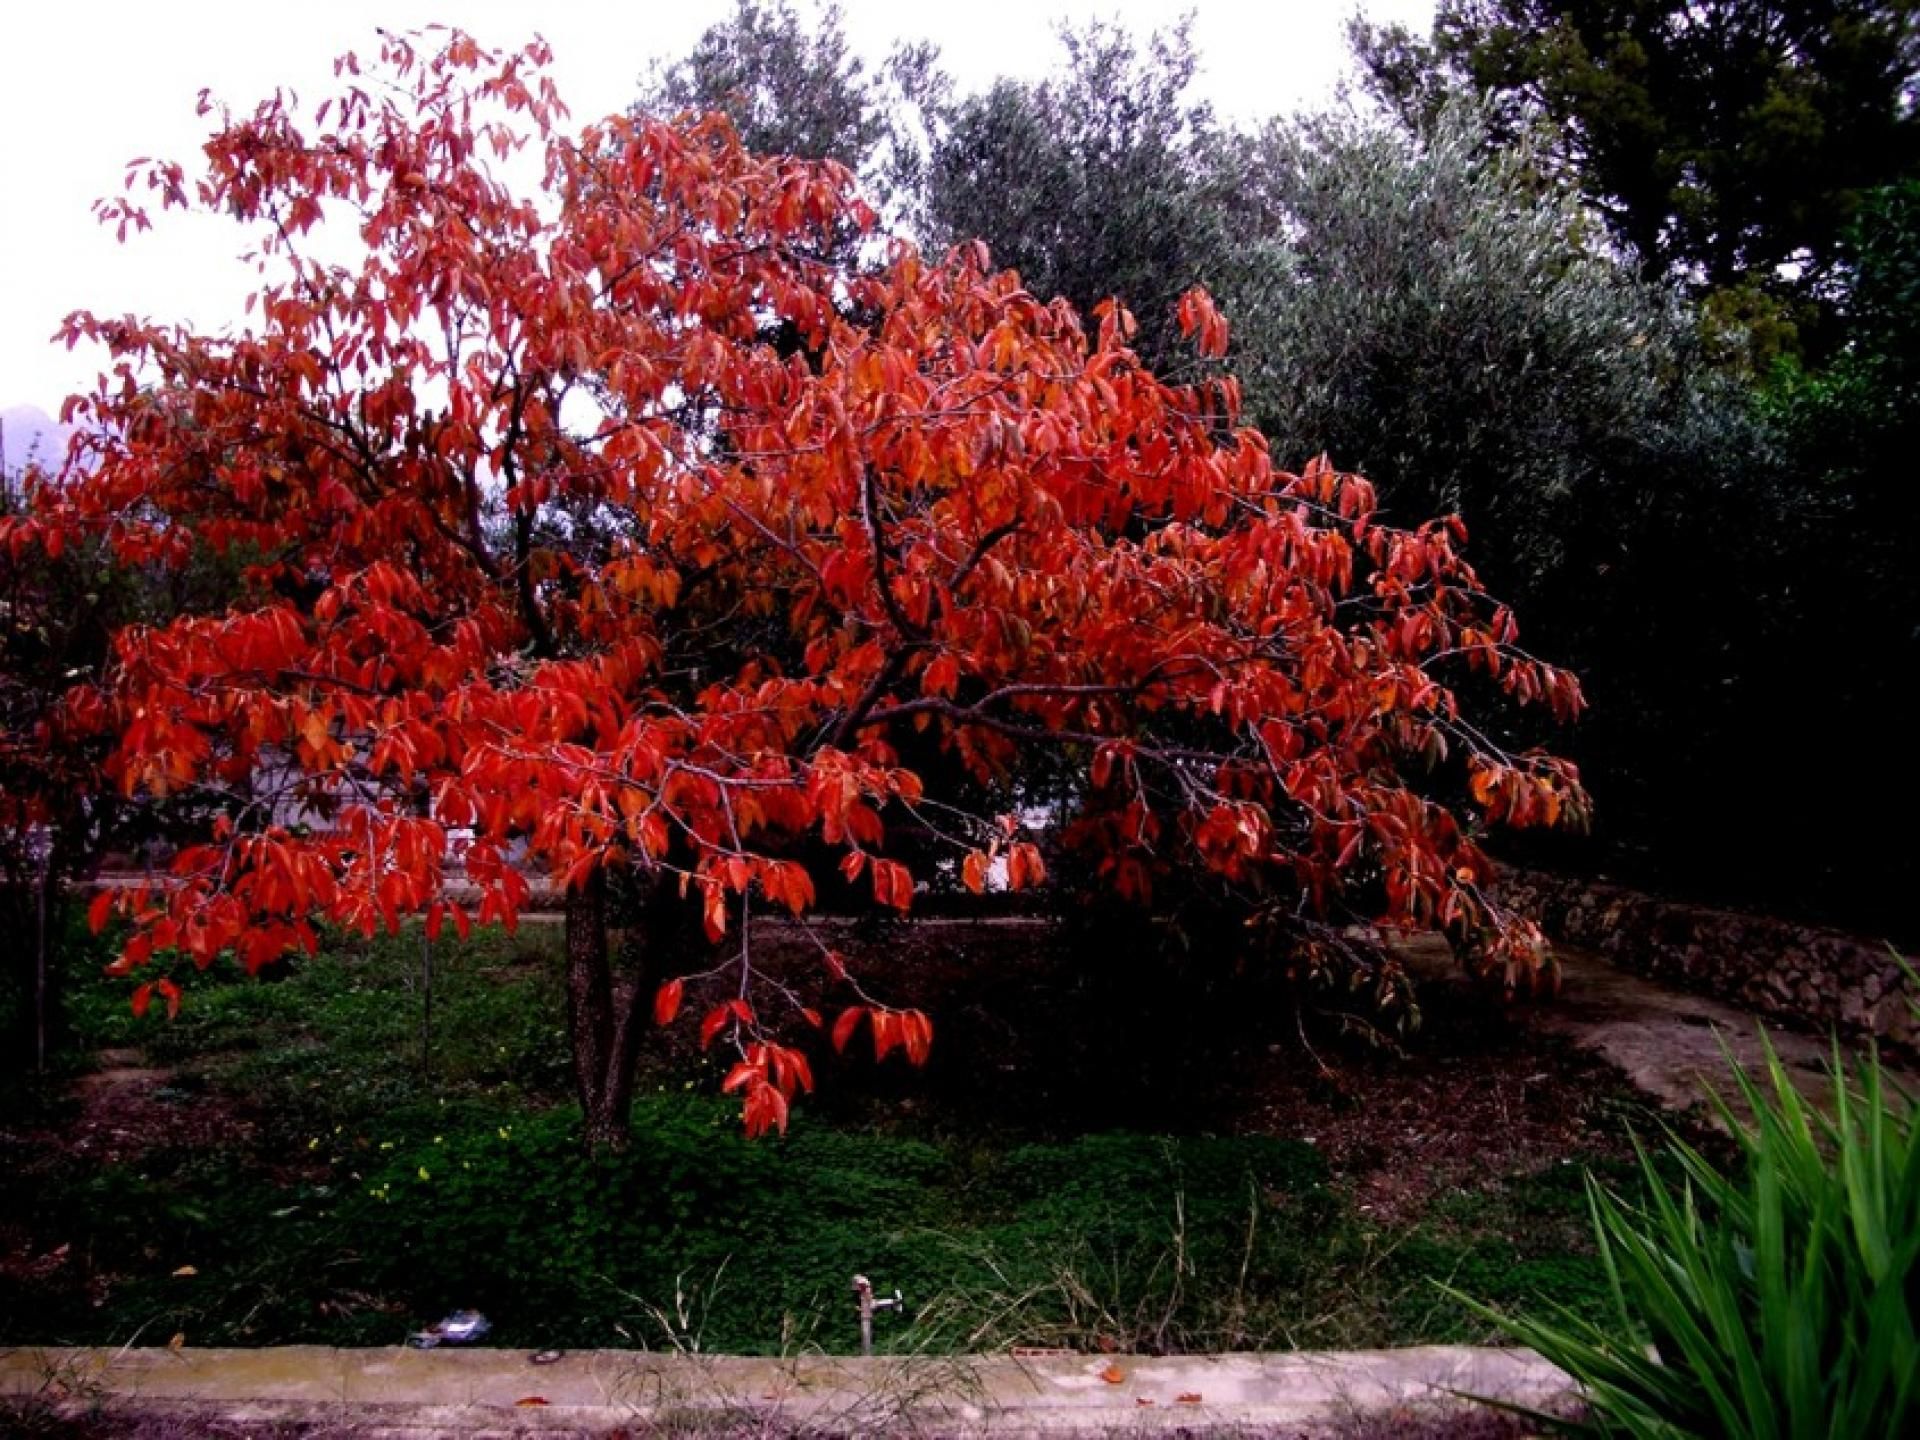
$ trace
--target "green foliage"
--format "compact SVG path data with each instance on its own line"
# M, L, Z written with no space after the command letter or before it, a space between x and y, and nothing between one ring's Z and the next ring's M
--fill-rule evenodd
M762 153L835 160L863 176L874 195L886 196L917 178L921 159L918 118L922 107L936 102L946 85L930 45L901 44L875 69L849 50L838 5L811 3L798 7L790 0L736 0L731 13L705 30L690 53L669 64L656 63L642 81L641 107L663 113L686 109L716 109L728 113L746 146Z
M814 16L812 25L786 0L771 4L739 0L731 17L706 30L691 53L674 64L655 67L642 105L651 109L716 108L728 113L747 147L765 153L834 159L856 170L879 142L885 130L860 59L848 53L838 7L829 7Z
M1740 1104L1755 1117L1749 1123L1717 1101L1740 1146L1742 1164L1730 1175L1677 1138L1667 1148L1684 1175L1678 1188L1662 1179L1651 1156L1642 1157L1649 1199L1632 1205L1597 1183L1589 1185L1593 1224L1612 1291L1612 1313L1603 1320L1506 1318L1506 1329L1570 1372L1584 1386L1593 1414L1590 1433L1647 1437L1720 1436L1757 1440L1866 1440L1911 1433L1920 1422L1920 1142L1912 1100L1893 1089L1877 1057L1870 1056L1850 1075L1836 1056L1829 1116L1803 1098L1769 1048L1769 1077L1763 1088L1734 1066Z
M1231 203L1239 187L1229 140L1218 130L1208 107L1190 94L1198 60L1184 24L1140 42L1116 24L1094 23L1081 30L1064 29L1065 66L1037 83L1001 79L987 90L936 108L917 224L920 234L936 247L984 238L998 263L1018 270L1029 289L1043 300L1063 295L1084 311L1115 295L1130 308L1142 328L1135 344L1150 365L1169 374L1193 358L1172 324L1178 296L1197 283L1217 287L1241 262Z
M836 1134L799 1124L784 1143L745 1142L723 1103L673 1092L642 1099L624 1152L583 1153L577 1113L456 1104L317 1134L304 1173L274 1182L217 1154L184 1152L67 1176L6 1207L9 1220L115 1266L112 1308L100 1312L79 1291L0 1277L8 1340L123 1340L131 1329L185 1331L198 1343L385 1343L450 1308L476 1306L494 1319L496 1343L669 1346L765 1354L805 1343L842 1351L857 1341L846 1286L861 1271L910 1295L910 1317L881 1331L888 1348L972 1348L1018 1342L1178 1349L1269 1342L1307 1299L1331 1303L1318 1245L1338 1215L1315 1152L1294 1142L1106 1135L1003 1151L940 1147L904 1138Z
M1847 234L1843 254L1851 278L1846 301L1854 353L1860 362L1891 372L1880 377L1910 400L1915 383L1920 383L1920 179L1910 178L1865 196L1858 221Z
M1910 90L1920 69L1920 27L1907 0L1715 0L1443 0L1426 41L1397 26L1352 25L1355 47L1376 93L1416 127L1432 120L1448 91L1466 87L1492 94L1499 106L1503 139L1531 129L1545 136L1557 167L1570 175L1647 273L1712 290L1754 281L1805 300L1819 296L1838 259L1837 244L1866 192L1913 171L1920 149Z
M1920 182L1911 181L1864 197L1861 219L1844 237L1838 304L1846 316L1845 344L1824 365L1783 360L1769 376L1757 402L1768 425L1780 439L1770 523L1745 568L1745 622L1727 635L1724 671L1735 676L1720 707L1702 708L1703 731L1736 740L1719 764L1731 775L1764 776L1778 745L1765 739L1763 715L1773 697L1815 685L1825 730L1846 735L1861 755L1900 754L1907 742L1906 695L1920 657L1920 567L1913 563L1913 538L1920 529L1920 489L1910 480L1920 435ZM1796 882L1843 905L1857 923L1876 924L1899 936L1911 922L1899 905L1920 875L1920 851L1867 827L1828 824L1830 798L1814 791L1805 821L1794 820L1802 803L1761 782L1748 791L1770 809L1769 823L1820 836L1795 857ZM1920 769L1891 763L1876 778L1873 803L1879 815L1906 815L1920 804ZM1760 819L1761 804L1745 806L1748 826Z
M258 1345L318 1334L342 1344L395 1343L401 1321L355 1285L351 1248L337 1221L332 1186L302 1177L270 1177L236 1164L232 1154L175 1148L133 1164L75 1167L25 1185L16 1176L0 1188L8 1218L35 1236L51 1237L82 1261L100 1266L112 1296L68 1283L34 1283L32 1276L13 1269L0 1276L0 1310L9 1342L35 1337L49 1343L125 1342L163 1345L175 1333L186 1333L195 1343ZM184 1089L164 1099L184 1126L207 1097Z
M1022 1118L942 1111L858 1101L856 1075L839 1075L834 1091L853 1103L804 1110L787 1139L744 1142L726 1102L711 1097L713 1062L663 1058L648 1066L627 1149L588 1158L566 1092L556 927L527 926L516 939L485 931L434 947L431 1044L424 1053L420 931L372 941L329 935L321 956L247 977L220 971L194 977L178 1019L130 1016L123 984L101 984L97 968L112 942L71 933L75 1049L136 1050L169 1078L100 1094L89 1110L57 1093L8 1096L16 1129L67 1136L0 1152L0 1229L25 1237L18 1264L0 1268L0 1342L118 1343L187 1333L191 1344L388 1343L454 1307L478 1305L504 1344L630 1344L763 1351L856 1343L846 1283L856 1271L908 1294L910 1318L881 1323L889 1348L945 1350L1028 1344L1184 1350L1482 1339L1485 1329L1430 1299L1433 1279L1467 1280L1525 1311L1553 1299L1592 1308L1601 1273L1570 1218L1566 1165L1443 1200L1428 1214L1367 1221L1311 1145L1268 1138L1099 1133L1059 1138ZM1100 1126L1139 1117L1117 1085Z
M1532 1176L1440 1197L1428 1218L1399 1244L1390 1262L1394 1311L1413 1329L1442 1334L1444 1324L1456 1318L1431 1288L1435 1280L1480 1297L1485 1302L1528 1312L1568 1312L1597 1321L1607 1313L1607 1283L1588 1238L1584 1168L1564 1161ZM1636 1178L1611 1162L1596 1168L1630 1185ZM1462 1330L1449 1338L1484 1340L1488 1335Z
M1271 128L1262 139L1245 202L1261 208L1270 254L1223 291L1222 304L1235 323L1249 407L1283 460L1296 465L1322 451L1374 478L1393 514L1458 510L1472 535L1471 556L1487 583L1527 617L1526 643L1567 660L1582 676L1593 705L1573 746L1596 800L1597 825L1612 864L1644 848L1658 857L1662 883L1710 888L1771 865L1760 845L1782 796L1756 779L1758 757L1778 739L1762 680L1775 685L1779 603L1793 585L1794 493L1773 430L1735 380L1718 372L1689 307L1668 291L1640 282L1616 260L1593 213L1551 177L1537 147L1496 147L1486 112L1467 105L1448 108L1419 136L1381 121L1337 114ZM1726 846L1695 843L1705 823ZM1765 620L1773 647L1754 640Z
M1278 1141L1176 1141L1114 1134L1003 1152L956 1152L905 1139L831 1134L802 1124L780 1145L743 1141L723 1106L676 1095L645 1098L636 1107L634 1141L623 1153L582 1154L573 1115L558 1111L393 1151L366 1178L349 1227L365 1239L367 1279L426 1310L472 1303L498 1319L501 1339L661 1343L755 1353L807 1339L837 1349L849 1343L847 1281L858 1272L908 1292L920 1323L890 1332L897 1345L1040 1337L1085 1343L1093 1316L1059 1281L1066 1261L1127 1315L1172 1311L1175 1325L1205 1328L1208 1292L1229 1288L1242 1258L1250 1209L1256 1218L1253 1285L1268 1296L1284 1294L1305 1254L1297 1221L1277 1217L1276 1201L1321 1211L1318 1158L1307 1148ZM1014 1312L996 1316L989 1297L1025 1296Z
M544 1100L566 1091L566 1041L559 1014L558 926L526 926L516 937L482 928L466 942L425 945L419 927L370 939L330 935L319 957L289 957L253 977L192 975L190 961L171 960L192 996L176 1018L164 1023L130 1014L122 985L92 987L80 1017L82 1038L96 1045L140 1045L161 1065L199 1060L214 1077L273 1107L290 1124L321 1127L378 1113L406 1116L447 1099Z
M1528 145L1496 150L1485 111L1456 105L1419 138L1377 121L1337 113L1268 129L1248 184L1271 255L1220 294L1236 329L1250 412L1291 464L1325 451L1375 479L1396 514L1462 513L1475 534L1474 555L1516 602L1530 599L1564 576L1583 588L1631 549L1642 514L1678 481L1696 495L1759 448L1735 392L1708 373L1692 317L1667 293L1638 283L1610 256L1589 210L1545 176L1542 155Z

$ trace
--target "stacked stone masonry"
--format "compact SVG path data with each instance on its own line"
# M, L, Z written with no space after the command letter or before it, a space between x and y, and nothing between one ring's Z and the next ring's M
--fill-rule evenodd
M1533 917L1551 940L1597 953L1621 969L1718 998L1816 1032L1835 1031L1848 1040L1877 1039L1886 1047L1910 1056L1920 1054L1920 1017L1913 1008L1920 995L1902 972L1899 956L1886 942L1838 931L1662 899L1605 883L1518 869L1504 875L1500 889L1508 904Z

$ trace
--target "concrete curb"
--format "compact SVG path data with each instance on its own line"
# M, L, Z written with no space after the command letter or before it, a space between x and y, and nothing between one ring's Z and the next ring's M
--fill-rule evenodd
M366 1349L296 1346L270 1349L80 1349L23 1347L0 1353L0 1396L115 1409L216 1414L233 1421L296 1419L351 1426L354 1434L410 1437L605 1433L638 1427L649 1433L798 1433L1033 1436L1186 1433L1300 1434L1368 1414L1447 1404L1460 1392L1536 1407L1566 1402L1572 1394L1567 1376L1530 1351L1442 1346L1379 1351L1224 1355L1182 1358L1074 1355L761 1359L600 1350L572 1352L541 1366L519 1351Z

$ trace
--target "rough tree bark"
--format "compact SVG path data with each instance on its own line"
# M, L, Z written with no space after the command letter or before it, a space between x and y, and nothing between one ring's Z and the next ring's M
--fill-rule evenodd
M582 1112L585 1144L590 1152L622 1150L628 1145L636 1063L650 1013L652 993L688 939L687 907L661 876L620 877L612 884L605 870L566 892L564 915L568 1017L576 1090Z

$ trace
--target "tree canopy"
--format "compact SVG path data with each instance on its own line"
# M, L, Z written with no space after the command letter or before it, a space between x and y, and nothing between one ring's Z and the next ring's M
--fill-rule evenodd
M1356 20L1351 33L1373 89L1404 118L1422 126L1437 113L1447 93L1467 88L1494 96L1508 136L1537 126L1558 168L1571 175L1648 277L1673 277L1700 290L1727 290L1749 284L1817 299L1831 278L1841 238L1867 192L1909 173L1920 158L1920 123L1912 105L1920 63L1920 20L1910 0L1441 0L1429 38Z
M1523 984L1541 964L1537 933L1490 895L1485 827L1581 824L1587 803L1573 766L1512 737L1510 704L1570 720L1583 703L1575 679L1517 649L1514 617L1481 589L1455 520L1383 524L1370 483L1324 463L1278 469L1226 376L1169 386L1141 363L1127 310L1040 300L971 244L932 258L899 241L869 270L827 240L873 221L843 166L750 154L722 115L674 124L624 114L568 133L539 46L498 54L459 34L393 38L307 121L283 95L221 122L200 172L142 161L107 221L139 228L139 197L231 216L254 231L267 273L240 334L76 313L66 334L109 347L111 372L66 411L83 435L66 470L0 529L13 554L93 542L144 566L181 566L210 551L246 559L246 599L117 632L109 665L60 700L71 728L110 741L104 776L136 802L190 792L219 799L215 832L180 853L168 882L102 899L132 922L119 972L166 951L260 966L314 941L311 925L513 923L539 870L566 888L575 1056L590 1135L618 1136L640 1013L668 1022L696 1001L704 1041L730 1044L749 1129L777 1127L811 1075L777 991L756 974L743 916L753 906L804 916L834 873L905 911L919 882L896 848L905 825L942 838L961 884L1038 883L1045 862L1016 817L978 806L1051 754L1077 778L1059 824L1111 891L1138 898L1173 870L1200 870L1308 928L1363 920L1448 933L1473 965ZM924 1055L927 1018L893 1010L854 987L833 1034ZM613 884L642 885L660 944L629 970L610 966L605 905ZM1226 323L1198 289L1179 299L1176 327L1206 357L1226 351ZM539 194L510 190L492 162L526 144L543 164ZM793 328L801 346L771 344L769 321ZM456 860L478 901L452 892Z
M902 42L880 64L871 66L850 48L837 4L814 5L802 11L790 0L735 0L733 11L706 29L688 55L654 66L642 81L639 109L665 117L681 112L721 111L729 116L744 147L757 153L839 161L860 177L867 193L911 206L921 184L926 117L945 100L948 84L932 45Z
M943 246L978 237L1039 296L1062 295L1084 310L1117 296L1140 316L1139 350L1151 365L1171 366L1183 359L1171 319L1179 295L1198 283L1220 292L1238 268L1244 235L1235 224L1234 202L1242 180L1229 138L1192 91L1198 60L1185 25L1138 40L1115 22L1061 30L1064 64L1037 83L1001 79L984 92L949 101L934 111L916 226L929 243Z

